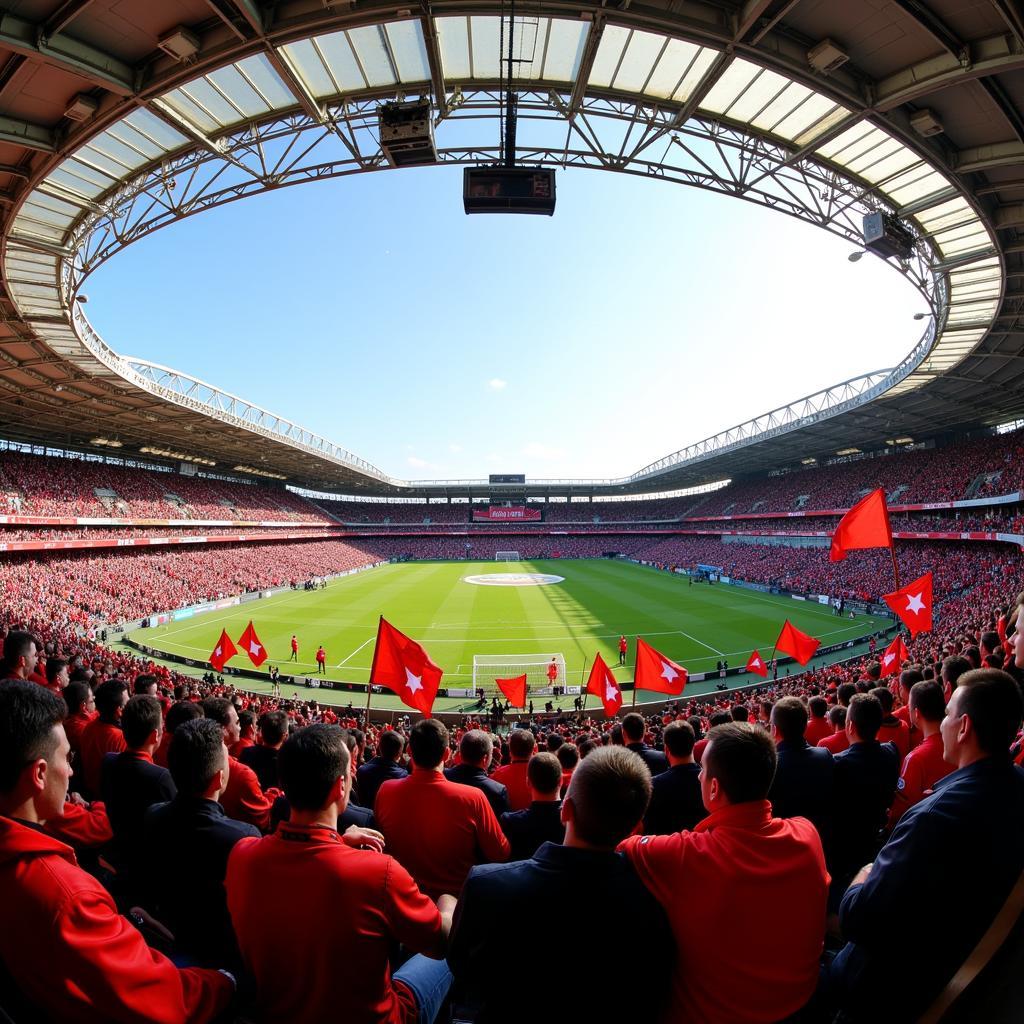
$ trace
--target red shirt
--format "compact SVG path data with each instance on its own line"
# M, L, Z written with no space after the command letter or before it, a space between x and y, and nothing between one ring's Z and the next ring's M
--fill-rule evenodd
M70 801L65 803L62 814L58 817L47 820L44 826L44 831L61 841L75 848L87 848L101 846L113 840L113 832L103 803L97 800L92 802L87 808Z
M441 772L415 767L406 779L385 781L379 788L375 804L376 825L385 836L388 850L411 874L422 890L434 899L446 893L458 896L470 868L479 863L506 861L510 852L510 846L484 794L473 787L450 782Z
M910 749L912 750L922 742L923 738L923 734L921 730L914 727L910 719L910 710L908 705L904 705L894 712L894 716L906 724L909 730L910 738Z
M72 848L34 828L0 816L0 895L6 920L17 925L0 929L0 958L28 1000L46 1012L47 1018L69 1024L203 1024L220 1015L231 999L233 988L229 979L215 970L177 968L169 959L147 946L141 934L118 911L112 898L98 881L78 867Z
M817 746L820 740L832 735L833 730L831 725L826 718L817 718L812 715L809 718L805 734L805 739L808 744L812 746Z
M705 749L709 742L707 738L703 738L695 742L693 750L694 761L699 764L702 762L702 757Z
M293 637L291 641L291 648L293 652L297 652L298 648L298 644L297 639Z
M532 796L527 775L529 759L525 760L514 760L510 764L499 767L491 776L494 781L506 786L510 810L515 811L528 809L532 801Z
M877 739L879 743L891 742L895 745L901 759L909 753L911 745L910 740L910 732L908 724L897 718L883 723L877 734Z
M943 760L943 746L940 732L936 733L923 741L905 757L892 806L889 813L888 824L891 829L909 808L924 798L926 791L931 789L937 782L956 769Z
M326 655L325 656L325 652L321 647L316 653L316 659L318 663L324 663Z
M773 819L768 800L732 805L716 811L690 831L666 836L629 837L620 844L646 886L664 907L675 937L678 957L672 980L671 1020L676 1024L717 1021L732 1024L759 1024L781 1020L800 1009L814 993L818 980L829 881L820 840L814 826L804 818Z
M81 709L72 715L68 716L63 723L68 740L72 750L77 754L80 750L81 735L84 729L97 715L96 711L89 712Z
M390 946L400 943L416 953L435 949L442 926L439 910L418 888L404 867L391 856L349 848L335 830L326 827L306 828L283 823L272 837L241 839L230 854L225 882L228 906L245 964L255 977L261 1021L312 1024L341 1018L376 1024L414 1024L418 1016L415 1001L406 986L392 984L389 966Z
M229 756L229 779L227 787L220 797L219 801L228 817L254 825L264 831L268 829L273 801L265 795L253 770L246 765Z
M627 653L627 642L623 636L619 641L619 649L620 653Z
M104 722L97 716L82 731L80 739L80 752L84 789L88 795L97 796L100 792L102 764L105 754L109 752L120 753L126 749L126 744L120 727Z
M547 677L553 682L557 678L558 672L557 666L554 663L550 663L547 669Z
M228 748L230 757L237 759L244 750L255 745L254 739L242 737Z
M817 746L828 750L834 755L838 754L845 750L849 747L849 741L844 729L824 738L818 742Z

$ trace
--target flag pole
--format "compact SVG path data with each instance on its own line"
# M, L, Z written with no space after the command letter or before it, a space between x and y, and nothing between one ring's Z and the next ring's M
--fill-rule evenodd
M581 675L581 679L580 683L583 700L581 707L581 713L586 714L586 706L589 695L589 691L585 688L584 679L586 675L587 658L585 655Z
M636 694L637 690L636 679L636 661L634 664L634 677L631 707L635 707L636 703ZM636 639L635 649L638 649L640 640L639 634Z
M368 729L370 722L370 713L372 693L372 688L380 643L383 621L382 613L379 617L378 631L367 685L366 720L364 724Z
M890 551L894 576L895 590L899 591L900 587L898 568L895 551L894 541L890 546Z

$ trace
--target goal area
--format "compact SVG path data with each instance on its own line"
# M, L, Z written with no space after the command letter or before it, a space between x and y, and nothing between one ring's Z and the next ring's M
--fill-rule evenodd
M525 674L527 678L528 695L551 695L553 686L565 688L567 684L564 654L555 652L547 654L513 655L473 655L473 689L482 688L488 693L496 691L495 680L501 678L514 678ZM557 672L553 684L548 674L553 660Z
M497 551L495 555L495 562L516 562L521 561L521 559L519 551L512 550L510 551Z

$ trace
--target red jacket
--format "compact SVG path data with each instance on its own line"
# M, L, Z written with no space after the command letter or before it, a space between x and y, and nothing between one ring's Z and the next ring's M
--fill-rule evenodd
M96 800L87 808L70 801L66 802L61 816L49 819L44 826L44 831L59 840L75 848L92 848L101 846L113 840L113 832L103 802Z
M810 715L804 737L807 743L812 746L817 746L820 740L832 735L833 731L833 727L826 718L817 718Z
M126 744L120 727L104 722L97 716L82 731L80 743L81 764L85 791L88 796L98 796L100 791L102 763L106 753L111 752L120 753L126 749Z
M834 755L841 753L850 747L849 740L844 729L824 738L817 743L817 746L826 749Z
M424 892L434 899L445 893L457 896L470 869L478 863L506 861L510 852L510 846L485 795L476 788L451 782L439 771L415 768L406 779L386 781L379 788L375 804L376 825L385 836L388 850L410 873Z
M97 717L97 712L79 711L65 718L63 725L72 751L77 754L80 750L81 735L86 726Z
M888 825L891 829L909 808L924 798L925 794L940 780L955 770L955 766L944 761L941 733L935 733L924 740L905 757L892 806L889 813Z
M177 968L170 960L147 946L140 933L118 914L113 900L101 884L78 866L71 848L31 826L0 816L0 903L4 908L5 926L0 929L0 958L26 998L62 1024L203 1024L218 1015L231 1001L233 986L228 978L214 970Z
M228 817L254 825L264 831L269 828L270 818L273 800L265 795L253 770L233 757L229 757L229 782L219 801Z
M492 780L506 786L510 811L516 811L528 809L532 801L532 796L527 775L528 764L528 760L514 760L510 764L499 767L491 776Z

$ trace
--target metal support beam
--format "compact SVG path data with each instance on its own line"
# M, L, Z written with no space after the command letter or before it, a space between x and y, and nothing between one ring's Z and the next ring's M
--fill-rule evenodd
M1013 205L1000 207L996 212L994 223L998 230L1024 226L1024 204L1015 204Z
M595 15L585 41L575 82L570 96L566 115L567 119L572 120L581 108L584 100L587 85L604 31L605 21L601 15Z
M1016 0L989 0L992 5L1003 19L1011 32L1020 44L1024 47L1024 14Z
M430 11L428 2L424 6L424 14L419 18L424 41L436 107L437 117L442 118L447 115L447 92L443 74L443 65L434 20Z
M747 0L738 15L736 27L734 33L734 41L739 42L772 5L775 0Z
M1019 141L1024 142L1024 117L1008 94L999 80L995 78L990 78L981 81L983 86L991 99L1009 124L1015 136Z
M5 116L0 116L0 142L12 143L43 152L55 152L56 142L55 134L52 129Z
M119 95L129 96L134 94L133 69L117 58L90 45L63 34L46 37L43 27L3 12L0 16L0 45L26 56L80 77Z
M292 68L286 57L272 45L268 42L266 48L267 58L305 111L309 116L320 122L324 122L324 109L308 89L302 79Z
M983 171L993 168L1007 166L1020 167L1024 162L1024 142L1017 141L990 144L971 148L961 151L956 162L955 170L961 174Z
M891 0L894 6L900 9L937 41L945 50L959 60L967 56L967 44L961 39L931 10L919 0Z
M240 41L246 41L248 36L238 23L240 19L235 8L227 4L225 0L205 0L206 4L235 36Z
M43 36L49 38L65 30L69 24L86 10L95 0L66 0L58 8L46 21L43 27Z
M264 33L266 26L263 12L258 4L250 0L230 0L253 30L260 35Z

